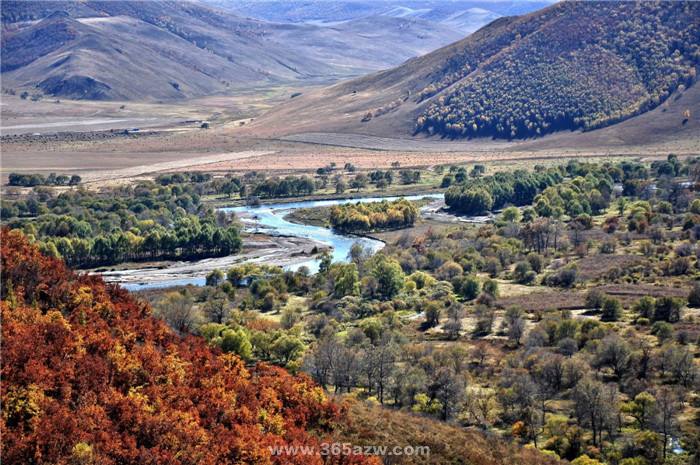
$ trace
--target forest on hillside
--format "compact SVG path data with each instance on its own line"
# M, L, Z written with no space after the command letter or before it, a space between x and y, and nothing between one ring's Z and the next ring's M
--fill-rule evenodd
M2 230L2 340L2 456L5 463L102 464L137 463L161 464L330 463L317 455L271 456L270 446L319 446L322 440L331 438L336 425L344 421L343 412L305 375L293 376L282 369L263 364L248 368L238 356L210 349L201 338L177 335L162 322L152 317L150 308L117 287L105 285L99 277L73 274L60 260L43 256L19 231ZM357 464L377 462L358 456L335 457L331 463Z
M450 57L441 68L431 74L433 82L417 94L419 101L435 97L416 121L416 131L451 137L527 138L561 130L592 129L612 124L656 107L676 92L681 92L695 82L697 67L700 62L700 6L695 2L564 2L537 13L509 23L496 23L473 35L461 51Z

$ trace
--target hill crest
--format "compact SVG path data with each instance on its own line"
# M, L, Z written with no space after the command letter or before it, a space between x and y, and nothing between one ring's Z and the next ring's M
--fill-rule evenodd
M313 132L351 132L388 137L406 137L417 133L452 138L490 137L510 139L535 137L562 130L590 130L620 122L655 108L675 92L683 92L694 85L700 57L700 31L694 26L700 18L700 5L693 2L632 3L628 2L564 2L524 16L500 18L466 38L421 57L409 60L396 68L338 84L298 98L257 121L257 127L281 128L283 118L292 126L285 133Z
M459 37L458 32L425 21L383 17L366 18L329 27L307 24L281 24L240 17L232 13L207 7L199 3L158 1L144 2L117 1L51 2L3 2L2 57L3 88L18 91L38 88L53 96L76 99L145 100L159 99L170 100L230 93L236 90L268 86L316 84L354 76L397 64L407 58L427 52Z

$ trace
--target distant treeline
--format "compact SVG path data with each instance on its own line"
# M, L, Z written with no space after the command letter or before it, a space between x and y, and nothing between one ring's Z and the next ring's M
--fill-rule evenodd
M345 232L356 233L408 227L413 225L418 215L418 210L413 203L405 199L400 199L391 202L387 201L368 203L337 205L331 208L330 222L333 228Z
M61 257L73 266L86 267L109 265L130 261L165 259L193 259L228 255L237 252L241 245L238 228L227 215L215 212L201 203L194 185L159 186L153 183L142 183L135 186L115 188L101 193L79 190L64 192L58 195L47 192L32 195L26 199L2 202L2 222L13 228L21 229L29 236L36 238L42 250L50 255Z
M180 184L188 182L201 183L211 181L212 175L208 173L196 172L191 172L189 173L171 173L158 175L155 179L158 184L165 185Z
M79 267L86 267L117 264L123 262L159 259L195 259L230 255L240 250L241 242L238 231L235 227L216 227L206 223L202 223L194 218L188 218L186 226L178 225L174 231L155 230L144 235L130 232L116 231L107 235L99 235L95 238L69 237L50 237L40 247L49 254L62 257L65 261Z
M519 206L531 204L539 192L563 179L562 173L556 169L550 169L539 172L529 172L522 170L511 172L502 172L480 178L464 179L462 184L454 185L445 192L445 202L452 209L458 212L470 215L485 213L494 209L499 209L509 204Z
M312 177L306 176L296 177L288 176L283 178L268 178L255 186L253 191L253 195L262 198L301 196L312 194L316 190L316 185Z
M456 212L471 215L481 214L510 205L518 206L533 205L537 214L543 217L558 217L565 215L573 217L583 214L598 214L608 207L613 193L614 183L621 183L626 192L639 191L644 184L639 182L648 177L648 170L643 165L631 162L607 163L600 165L571 161L567 165L546 169L541 166L536 167L534 172L519 170L509 173L504 172L478 178L461 177L462 183L453 184L454 179L450 177L451 187L445 192L445 203ZM666 161L658 164L656 171L660 173L677 173L678 158L673 155Z
M408 169L394 170L374 170L367 173L355 173L356 168L348 162L344 169L346 176L341 173L330 176L339 169L333 164L317 169L317 176L270 176L264 172L250 171L240 176L230 175L215 177L208 173L196 172L181 172L162 174L155 178L156 183L163 186L177 186L191 184L199 195L225 195L230 198L237 196L253 204L261 199L298 197L309 196L334 185L336 193L342 193L349 189L361 190L372 184L379 189L384 189L396 182L407 185L421 182L421 171ZM400 166L396 162L394 167Z
M57 175L56 173L52 173L47 176L44 176L40 174L31 174L9 173L8 185L13 186L25 187L44 186L64 186L68 185L72 186L77 185L81 182L81 177L78 175Z

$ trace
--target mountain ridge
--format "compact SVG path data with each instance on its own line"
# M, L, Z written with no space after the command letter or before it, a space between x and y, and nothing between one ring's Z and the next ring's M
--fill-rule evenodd
M227 93L238 89L263 86L327 82L376 70L426 52L458 37L458 33L420 20L381 18L363 25L350 23L333 28L310 25L279 24L244 18L196 3L163 1L146 3L125 1L100 2L87 0L83 2L3 2L3 79L5 88L22 89L42 88L45 93L65 98L89 98L121 100L152 99L177 99ZM366 37L362 31L374 28L376 37ZM68 66L73 59L77 66Z
M347 21L364 17L379 16L422 19L457 29L463 34L469 34L499 16L510 16L530 12L551 4L551 0L540 1L534 0L527 1L493 0L489 1L469 0L385 0L381 1L361 0L342 0L330 2L322 0L293 0L282 2L271 0L236 0L205 0L208 4L235 12L241 15L265 20L296 23L322 23L329 24Z
M286 133L336 131L391 137L420 133L451 138L490 137L512 139L535 137L562 130L590 130L619 122L655 108L675 92L682 93L694 84L700 56L700 34L692 22L700 18L700 7L690 2L671 2L649 5L644 3L624 4L564 2L524 16L499 18L468 37L423 56L412 59L397 67L321 89L271 111L256 122L258 128L266 125ZM281 120L289 120L292 128L281 130ZM639 55L638 62L630 59L635 54Z

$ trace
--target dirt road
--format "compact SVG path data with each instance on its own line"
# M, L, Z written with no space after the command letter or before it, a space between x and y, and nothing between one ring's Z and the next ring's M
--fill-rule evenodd
M225 162L235 164L235 161L249 158L260 157L274 153L271 151L243 151L237 152L223 153L156 163L141 165L115 170L94 171L88 172L82 175L83 182L88 184L91 183L136 177L148 174L166 171L179 170L195 166L204 168L208 165Z

